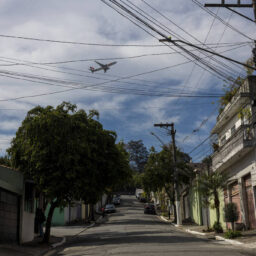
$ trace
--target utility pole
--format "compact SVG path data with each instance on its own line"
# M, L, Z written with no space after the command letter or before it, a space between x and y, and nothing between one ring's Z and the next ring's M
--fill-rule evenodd
M241 4L241 0L237 0L237 3L235 4L228 4L224 1L226 0L221 0L221 3L219 4L213 3L215 4L206 4L203 6L208 7L223 7L228 9L229 10L234 12L239 15L252 21L256 23L256 0L252 0L252 3L250 4ZM238 12L232 9L233 7L238 8L253 8L254 16L254 20L253 20ZM252 51L253 55L253 59L256 67L256 40L254 40L255 46L253 50Z
M177 226L182 225L180 210L180 199L179 184L177 168L177 163L176 150L175 137L176 131L174 128L174 123L167 123L165 124L154 124L155 128L156 127L166 128L171 127L171 131L169 131L172 137L173 152L174 170L174 182L175 200L176 208L177 222Z

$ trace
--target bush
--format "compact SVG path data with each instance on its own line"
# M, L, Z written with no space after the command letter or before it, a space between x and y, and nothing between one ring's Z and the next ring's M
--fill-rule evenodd
M226 204L224 209L225 217L225 221L227 222L231 222L232 226L232 230L234 231L234 223L238 220L239 214L237 210L237 208L236 204L231 202L231 203Z
M221 225L221 224L216 221L213 226L214 227L212 227L215 232L218 233L223 233L223 229Z
M225 238L230 239L231 239L242 236L241 232L240 231L236 231L228 230L224 235Z

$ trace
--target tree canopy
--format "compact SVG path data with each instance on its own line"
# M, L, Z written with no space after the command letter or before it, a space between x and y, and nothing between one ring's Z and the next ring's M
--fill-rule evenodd
M55 208L65 206L74 199L78 200L81 199L88 203L95 203L106 190L120 181L120 177L124 180L128 172L128 164L123 154L115 144L116 134L111 131L104 130L102 124L93 118L98 117L98 112L94 110L87 113L83 110L77 110L76 105L65 102L55 108L51 106L44 107L38 106L30 110L16 133L15 137L12 141L11 146L8 151L11 160L12 166L21 171L26 175L33 179L39 191L43 192L51 206L48 215L44 240L48 242L50 234L51 219Z
M134 170L140 173L142 173L147 162L149 154L147 149L144 145L142 141L143 140L134 141L132 140L128 142L127 147L128 153L129 151L130 158L129 158L131 166Z
M149 158L147 163L145 167L145 172L142 179L143 185L144 190L149 192L151 191L155 192L160 191L164 189L174 207L175 207L174 200L175 202L174 192L175 172L172 149L170 145L163 148L161 152L156 152L154 147L151 148ZM179 150L176 150L177 159L176 168L177 166L179 184L188 184L193 174L191 169L188 164L191 158L186 154Z

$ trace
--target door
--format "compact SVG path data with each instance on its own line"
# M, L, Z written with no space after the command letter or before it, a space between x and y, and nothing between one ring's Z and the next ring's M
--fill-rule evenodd
M238 218L237 223L241 223L243 222L242 219L241 208L240 195L238 182L234 182L236 183L231 184L230 189L231 197L230 195L231 202L235 203L236 204L239 217Z
M18 242L19 236L19 197L16 195L0 188L0 231L1 229L0 236L0 241L3 242Z
M255 211L255 207L253 194L253 190L251 182L251 176L249 173L244 179L245 191L246 199L247 215L249 227L249 229L256 229L256 224Z

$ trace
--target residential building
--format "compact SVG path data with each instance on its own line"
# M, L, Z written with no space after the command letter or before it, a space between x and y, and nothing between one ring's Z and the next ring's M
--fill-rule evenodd
M26 180L21 172L12 169L4 166L0 166L0 231L0 242L9 242L22 243L32 241L34 238L34 221L35 217L34 206L34 185L32 181Z
M218 140L218 145L212 156L212 165L213 171L221 172L228 176L227 186L223 194L223 200L225 203L234 202L237 206L239 213L239 218L236 226L240 228L255 229L256 227L256 213L255 209L256 187L256 141L255 137L256 121L256 76L249 76L217 118L217 121L212 131L212 134L217 134Z

